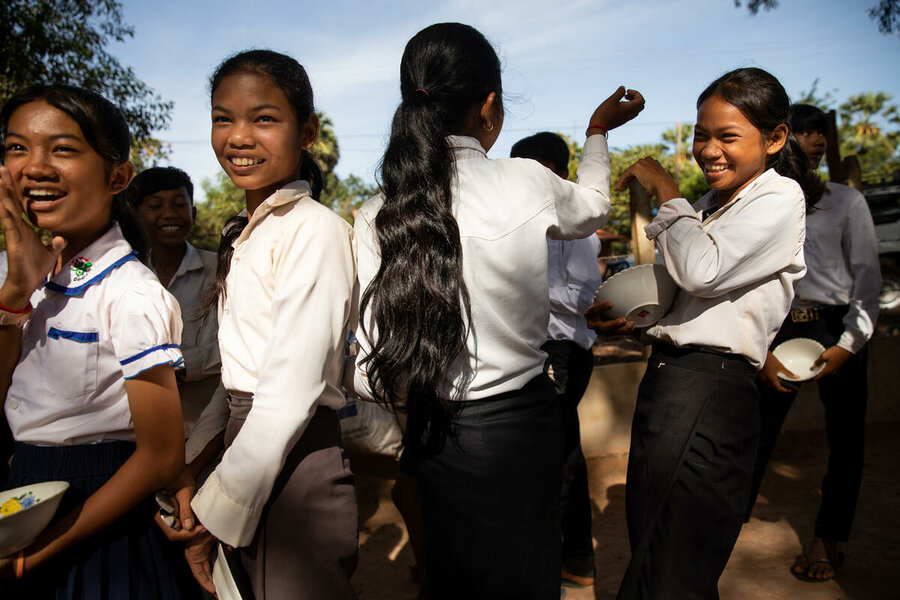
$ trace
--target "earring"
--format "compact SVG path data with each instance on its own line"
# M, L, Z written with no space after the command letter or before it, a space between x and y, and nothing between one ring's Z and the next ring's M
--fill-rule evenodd
M492 132L494 128L494 126L493 122L489 122L489 127L483 124L483 129L488 132Z

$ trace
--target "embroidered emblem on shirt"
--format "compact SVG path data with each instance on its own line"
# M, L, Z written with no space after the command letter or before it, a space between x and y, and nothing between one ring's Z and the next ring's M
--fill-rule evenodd
M91 269L93 265L91 261L84 257L78 257L73 260L71 268L73 275L73 281L79 281L84 278Z

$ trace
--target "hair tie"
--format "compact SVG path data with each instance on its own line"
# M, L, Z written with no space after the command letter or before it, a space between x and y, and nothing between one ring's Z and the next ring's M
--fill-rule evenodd
M414 93L416 92L420 92L424 94L426 98L430 99L430 95L426 89L422 88L417 88Z

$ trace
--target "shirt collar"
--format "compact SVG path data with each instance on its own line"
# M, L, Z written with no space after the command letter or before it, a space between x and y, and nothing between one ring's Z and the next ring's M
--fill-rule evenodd
M231 245L235 248L246 240L254 228L270 213L276 208L287 204L296 202L305 197L311 197L311 190L309 184L304 180L297 180L287 184L277 190L264 201L254 212L247 225L239 236Z
M87 288L103 280L109 273L122 264L136 258L136 254L122 235L121 230L117 222L113 222L107 231L91 244L80 252L78 256L64 264L58 273L44 283L48 290L68 296L80 295Z
M487 153L476 138L465 136L449 135L447 138L448 143L457 158L472 158L487 157Z
M186 251L178 268L173 275L173 280L189 271L203 269L204 265L198 252L189 242L185 241L186 247ZM154 264L152 251L148 251L149 260L148 265L156 275L156 269Z
M778 173L773 169L768 169L751 182L745 187L727 204L720 209L716 210L717 202L717 192L712 190L703 196L691 206L698 212L704 212L713 209L712 213L719 213L729 208L755 190L755 189L764 184L774 177L779 177Z

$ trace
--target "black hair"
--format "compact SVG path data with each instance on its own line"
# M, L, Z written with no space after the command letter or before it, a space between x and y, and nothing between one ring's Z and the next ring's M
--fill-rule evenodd
M556 134L549 132L541 132L520 140L513 145L510 154L511 158L527 158L545 161L553 164L555 171L568 173L568 166L570 155L569 147L563 138Z
M151 167L139 173L134 177L129 186L129 201L134 208L138 208L146 198L161 191L177 189L183 187L187 192L189 202L193 205L193 184L189 176L182 170L175 167Z
M697 101L697 110L711 96L719 96L722 100L738 109L764 137L770 136L779 125L785 124L789 131L786 142L780 151L767 157L766 167L771 168L781 175L795 180L800 185L805 197L808 213L821 198L825 190L825 184L812 169L808 159L791 131L790 124L791 102L781 83L771 74L759 68L747 67L728 72L711 83L700 95Z
M465 349L471 313L469 296L462 273L462 250L459 229L451 208L455 161L447 136L462 131L472 109L483 103L493 91L499 110L502 94L500 59L488 41L475 28L457 23L441 23L424 28L407 43L400 64L401 102L394 115L389 142L381 163L383 204L375 218L373 228L381 259L379 270L361 297L361 311L371 311L371 329L363 319L361 332L368 337L377 330L377 336L365 361L369 382L376 400L408 411L408 437L414 445L433 446L449 424L450 406L445 390L450 387L447 374L452 364Z
M827 134L829 128L828 123L828 118L825 112L814 106L806 104L793 104L791 108L790 117L790 127L793 132L815 131L823 135Z
M303 126L315 112L312 88L307 74L302 65L290 56L266 49L254 49L241 52L226 59L217 67L210 79L209 88L211 98L226 77L241 74L254 74L270 79L284 94L295 113L299 128ZM205 295L202 311L206 312L215 307L220 295L225 296L225 280L227 276L233 251L232 243L241 233L248 222L247 217L234 216L224 226L218 250L218 263L216 279ZM324 185L323 174L308 150L302 150L299 177L309 183L312 197L319 201Z
M121 110L114 104L96 92L80 87L61 84L45 85L41 84L31 86L13 95L0 110L0 161L5 161L5 148L9 121L16 110L31 102L42 101L59 110L76 122L89 146L101 156L105 165L106 175L110 174L115 166L129 161L132 139L127 122ZM146 255L146 243L143 233L132 208L122 194L114 194L111 209L111 219L118 222L125 238L143 261Z

